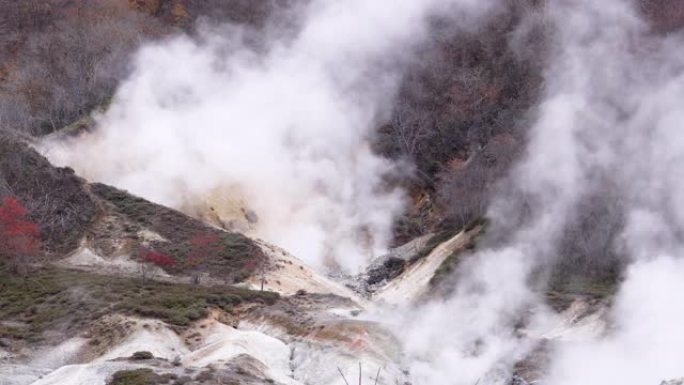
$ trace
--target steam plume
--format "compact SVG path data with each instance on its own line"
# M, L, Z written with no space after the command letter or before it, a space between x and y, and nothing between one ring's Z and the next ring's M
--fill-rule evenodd
M559 34L563 37L565 66L557 65L552 73L572 73L577 82L563 81L559 88L575 94L580 103L575 115L580 119L576 135L591 149L581 160L585 168L600 171L619 186L627 220L619 247L626 258L632 261L614 307L615 329L605 338L595 342L570 344L561 348L547 382L561 385L570 384L585 385L610 383L631 384L658 383L664 380L683 376L681 363L676 359L684 353L681 325L684 308L675 296L681 288L681 280L676 277L682 274L682 234L684 213L680 199L684 189L677 166L684 155L684 141L680 132L684 109L679 102L684 96L684 58L678 48L684 41L681 32L667 35L652 32L633 2L613 0L599 3L585 1L563 3L555 9L555 18L573 21L569 23L560 23Z
M515 334L515 319L535 308L530 324L544 325L547 311L539 297L527 286L532 270L563 257L558 247L560 238L577 213L579 204L589 192L607 193L606 186L618 186L616 195L627 219L619 242L613 245L630 265L613 310L615 329L597 341L560 344L544 383L555 385L644 384L684 376L679 358L684 354L681 325L684 308L676 296L682 289L680 281L684 210L681 203L684 187L679 166L684 158L684 138L681 133L681 123L684 119L684 56L679 48L684 40L682 33L660 34L653 32L633 2L620 0L595 2L558 0L544 6L543 22L551 24L554 31L545 79L545 91L530 132L527 154L510 175L514 187L504 189L488 213L497 223L511 222L522 201L529 205L528 218L504 237L505 243L483 250L460 268L455 295L444 302L433 303L400 318L398 325L407 347L412 374L420 384L450 384L498 383L510 375L511 364L525 354L530 341Z
M55 163L68 164L87 177L122 187L152 200L178 208L196 207L210 197L218 198L206 205L220 211L243 201L259 217L256 234L282 246L318 268L327 262L353 270L387 245L393 219L402 209L402 192L384 186L383 177L398 171L395 165L373 153L368 144L372 130L389 107L404 66L411 58L411 48L425 39L430 15L443 12L465 20L487 13L489 1L414 1L316 0L302 10L300 28L295 34L274 30L253 49L246 42L254 37L250 32L235 26L205 27L199 38L177 37L163 43L147 46L136 55L133 74L119 89L109 110L98 118L97 132L64 145L49 144L47 152Z

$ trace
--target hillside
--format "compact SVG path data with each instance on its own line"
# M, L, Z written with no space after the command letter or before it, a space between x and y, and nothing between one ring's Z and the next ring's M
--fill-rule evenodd
M170 274L179 273L191 252L193 238L216 237L215 256L209 263L182 269L185 275L195 274L194 269L200 269L228 282L239 282L252 275L265 257L260 248L251 240L239 234L229 233L216 229L176 211L149 202L103 184L90 184L78 177L69 168L56 168L29 146L26 142L11 135L4 135L0 142L0 180L5 187L5 196L15 196L26 206L29 218L37 224L41 235L42 251L46 259L56 261L72 254L80 248L90 248L102 257L111 258L126 256L136 259L141 248L149 248L169 255L178 266L166 268Z
M684 208L681 175L684 83L684 2L673 0L335 0L0 0L0 385L474 385L634 385L682 383L684 305L676 297L684 288Z

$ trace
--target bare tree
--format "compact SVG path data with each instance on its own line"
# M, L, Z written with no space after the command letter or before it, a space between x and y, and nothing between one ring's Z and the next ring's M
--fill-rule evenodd
M459 227L464 226L473 220L484 216L495 187L495 182L504 175L512 163L518 150L518 143L511 135L501 135L491 140L486 147L478 151L466 161L455 159L446 166L440 175L440 182L438 186L438 192L439 202L444 208L447 217L454 225Z
M152 18L131 9L123 2L114 2L103 0L96 0L68 5L64 4L61 9L51 5L46 8L49 21L41 21L41 28L26 31L15 56L7 59L12 65L0 87L0 123L3 127L38 134L53 131L71 123L88 113L95 107L106 103L111 97L118 82L125 74L128 58L144 37L149 37L162 30L161 26ZM33 14L33 8L17 10Z

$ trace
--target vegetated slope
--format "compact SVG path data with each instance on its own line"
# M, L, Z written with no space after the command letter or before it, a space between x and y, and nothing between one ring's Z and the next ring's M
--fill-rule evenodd
M535 197L527 196L506 179L517 159L524 155L528 127L535 116L537 103L544 90L543 71L547 54L558 48L553 46L554 26L545 22L546 1L502 2L498 13L488 23L473 31L463 31L446 22L435 21L431 30L432 42L424 47L421 58L404 79L391 119L379 129L375 145L378 151L392 158L407 159L416 166L414 177L406 182L414 204L396 226L396 242L401 244L419 235L442 230L457 231L485 215L493 196L504 196L508 207L515 207L505 218L489 227L485 236L492 243L505 242L506 236L529 218L525 207L535 206ZM625 223L625 212L612 186L607 183L587 193L562 234L556 254L548 256L548 266L543 266L542 282L550 277L550 287L559 292L596 293L601 296L614 290L623 273L624 261L617 243ZM647 27L655 34L677 33L684 25L684 6L675 0L643 0L638 3Z
M403 81L391 120L380 128L376 141L376 148L388 157L409 159L417 168L409 185L417 207L399 225L398 234L402 242L433 227L440 221L450 222L453 226L460 227L484 214L494 182L504 175L524 144L527 115L536 102L542 87L541 68L545 59L546 42L544 36L550 32L543 22L543 8L535 1L505 2L486 24L472 31L462 30L447 20L435 20L431 29L431 41L422 50L419 63L413 66Z
M216 308L231 312L233 307L245 302L272 304L279 296L274 293L253 291L226 286L206 287L188 284L148 281L144 283L137 277L114 277L91 273L48 267L35 270L26 278L10 274L0 263L0 320L0 345L16 350L25 343L52 342L81 333L93 322L108 314L121 314L158 319L170 324L181 327L206 316L211 308Z
M414 201L414 207L397 225L397 243L403 243L419 234L435 230L436 225L461 227L483 215L498 181L505 176L525 147L527 130L544 87L543 72L548 53L556 48L551 45L554 26L546 22L546 0L526 0L522 1L502 1L494 15L488 22L474 30L463 30L455 23L438 19L432 22L430 42L421 49L420 58L405 75L390 119L379 127L375 142L376 150L391 158L409 160L416 168L412 180L406 181ZM639 0L639 7L649 28L655 33L673 33L684 27L684 3L674 0Z
M32 149L22 140L12 134L2 134L0 138L0 193L2 197L11 195L16 197L26 206L31 220L39 225L45 252L52 256L61 256L75 249L97 215L97 203L86 190L86 182L75 175L71 169L53 167L45 158Z
M201 268L216 277L229 282L239 282L249 277L264 261L266 257L259 246L250 239L240 233L231 233L210 227L199 221L177 211L150 202L109 186L100 183L91 185L90 189L94 195L102 200L108 215L119 219L119 223L124 230L123 237L130 241L129 246L117 252L133 251L144 242L147 247L170 256L177 262L176 267L166 268L171 273L189 273L182 268L192 252L194 239L198 237L212 237L216 238L215 252L205 256L206 260L202 264ZM143 231L150 231L161 236L162 239L144 240ZM112 222L107 220L107 225L111 226ZM104 239L108 236L105 228Z
M252 37L249 42L257 45L259 32L270 18L282 14L278 11L286 8L297 1L253 0L95 0L84 1L63 0L0 0L0 130L16 130L34 135L44 135L66 126L90 114L95 108L108 104L119 82L128 73L131 55L142 43L157 40L178 32L192 32L202 24L227 22L246 27ZM284 28L288 25L287 17L277 23Z
M327 360L356 366L359 361L374 367L386 364L385 352L374 347L376 337L389 344L387 332L366 322L344 320L329 311L328 307L357 309L355 302L333 295L308 294L302 290L291 298L281 299L276 293L255 291L223 285L210 286L142 279L138 276L105 275L106 271L89 272L64 268L61 264L33 263L26 276L16 276L0 260L0 378L9 377L10 384L21 384L22 377L48 384L112 381L142 367L162 375L172 373L178 378L189 378L199 384L223 383L224 379L241 380L254 364L261 368L253 377L254 383L271 383L275 369L265 352L249 347L255 342L267 340L279 344L279 359L289 376L289 362L294 362L301 376L318 375L327 362L308 359L324 353ZM43 189L64 190L66 184L77 199L66 206L74 212L87 209L92 211L84 222L70 221L75 226L66 228L66 236L75 241L50 255L54 260L86 246L105 258L135 251L141 245L169 254L181 267L191 237L198 233L215 235L223 241L221 252L204 267L214 276L230 282L243 278L255 265L245 267L245 262L257 262L262 256L261 247L247 238L211 227L178 212L149 202L112 187L101 184L89 184L66 169L55 169L26 142L14 135L4 134L0 161L3 165L3 195L13 195L19 191L14 167L22 166L21 175L29 178L42 178L51 184ZM297 348L295 353L282 341L261 332L233 329L242 318L266 326ZM208 316L217 317L222 333L204 342L200 337ZM20 197L40 226L44 225L34 213L41 211L45 203L32 195L23 193ZM154 352L155 358L135 358L130 355L146 348ZM311 383L329 384L339 374L332 368L323 380ZM169 338L182 341L183 350L174 350ZM186 353L188 362L172 363L173 358ZM245 348L253 358L231 355ZM54 248L52 239L44 238L45 248ZM158 349L169 346L165 356L157 356ZM65 197L56 194L51 198L64 204ZM316 301L315 316L306 308ZM220 369L204 367L221 362ZM170 268L167 273L188 273ZM23 162L4 162L18 158ZM289 381L276 383L297 383L282 375ZM189 354L186 345L193 349Z
M176 264L167 268L167 272L189 274L199 269L227 282L236 282L244 280L257 269L265 257L259 246L247 237L237 233L230 233L214 228L174 210L152 203L109 186L98 184L90 185L67 168L56 168L16 135L4 134L0 137L0 196L14 196L27 207L29 218L39 226L44 254L54 261L75 251L83 242L103 256L125 255L135 258L141 247L166 254L175 260ZM205 260L196 262L191 266L185 263L190 255L192 247L191 241L195 237L216 239L213 251ZM145 234L155 234L152 240Z

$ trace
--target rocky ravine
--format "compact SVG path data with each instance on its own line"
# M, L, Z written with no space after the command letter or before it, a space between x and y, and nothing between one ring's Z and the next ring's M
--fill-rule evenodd
M478 224L464 232L423 236L375 260L364 274L354 277L325 277L275 245L224 230L102 184L90 184L74 175L71 170L55 168L20 139L3 136L0 140L0 185L3 195L13 194L26 203L31 217L37 221L44 233L45 253L51 262L24 282L3 273L5 295L0 312L0 385L256 384L341 385L357 377L360 365L365 383L399 384L410 383L410 373L406 373L401 344L383 324L371 321L376 308L391 307L407 308L416 301L428 299L434 276L469 254L482 227ZM191 271L173 269L152 271L155 280L139 285L140 264L135 251L140 246L153 246L182 262L183 253L192 234L214 234L225 242L222 256L200 271L202 286L191 286ZM541 346L547 341L593 337L605 332L604 306L578 298L557 315L558 320L551 330L524 331ZM516 381L535 381L543 371L542 351L519 365ZM279 297L245 289L261 290L261 285L268 292L279 293ZM491 383L505 383L509 378L494 378Z
M294 257L276 247L260 243L272 262L265 276L265 288L283 294L280 299L268 306L250 303L242 304L228 312L216 308L184 329L155 319L113 314L102 317L76 335L56 345L14 354L4 353L0 370L0 385L59 385L138 384L167 384L223 384L344 385L340 370L349 381L356 381L360 364L364 383L390 384L410 383L410 374L403 372L401 344L382 324L366 320L366 315L378 306L398 306L401 301L412 302L424 294L433 275L446 256L463 249L472 233L459 233L435 247L421 258L411 263L399 275L389 274L388 278L374 284L374 292L357 293L335 281L314 272ZM589 309L587 303L579 299L557 316L557 323L548 331L527 331L530 338L540 343L596 337L605 331L602 305ZM543 372L543 353L519 364L514 381L533 383ZM84 258L80 249L76 254L61 263L83 269L102 269L106 264L82 264L84 260L106 261L106 257L94 255ZM389 255L401 255L408 260L424 251L424 243L402 248ZM506 384L510 379L491 376L491 384ZM259 286L262 279L253 276L246 285ZM119 258L117 264L134 266L136 262ZM94 340L104 340L99 349L93 347Z

